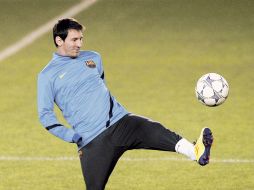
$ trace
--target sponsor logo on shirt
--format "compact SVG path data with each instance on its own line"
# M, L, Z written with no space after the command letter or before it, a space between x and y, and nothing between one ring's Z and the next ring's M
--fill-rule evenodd
M65 72L60 75L59 76L60 80L61 79L65 76L66 72Z
M96 65L93 60L87 60L89 61L85 61L85 65L89 67L90 68L95 68L96 66Z

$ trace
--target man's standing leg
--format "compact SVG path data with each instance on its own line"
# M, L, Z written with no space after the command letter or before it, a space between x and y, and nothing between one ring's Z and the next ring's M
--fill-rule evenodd
M117 147L112 145L110 137L110 134L114 126L112 126L97 137L87 145L79 151L82 170L87 190L104 190L105 187L110 175L112 172L118 160L125 151L124 147Z

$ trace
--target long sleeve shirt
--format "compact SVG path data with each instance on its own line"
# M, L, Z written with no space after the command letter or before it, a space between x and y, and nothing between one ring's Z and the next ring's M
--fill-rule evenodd
M38 82L37 86L38 90L38 108L39 118L42 124L49 132L65 141L77 143L78 139L82 141L77 144L79 149L83 147L129 112L120 104L116 100L110 93L104 81L104 71L100 55L98 53L91 51L81 51L79 56L75 58L64 56L54 53L52 60L46 66L38 75ZM54 111L54 104L56 104L62 112L63 116L71 126L71 128L65 126L59 122Z

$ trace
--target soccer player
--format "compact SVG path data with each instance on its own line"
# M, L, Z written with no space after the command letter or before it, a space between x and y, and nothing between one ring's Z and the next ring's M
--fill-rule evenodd
M39 118L42 124L49 132L63 140L68 142L77 144L83 174L87 190L103 190L118 160L125 151L133 149L149 149L176 152L186 155L187 157L201 165L205 165L209 163L210 150L213 140L212 131L208 128L203 128L199 137L195 145L163 126L158 122L152 120L129 112L113 97L105 83L105 77L101 58L99 54L93 51L81 51L83 40L83 26L75 19L67 18L58 21L53 28L53 39L57 49L52 59L38 75L38 108ZM67 128L58 121L54 112L54 104L56 104L62 112L64 117L72 128Z

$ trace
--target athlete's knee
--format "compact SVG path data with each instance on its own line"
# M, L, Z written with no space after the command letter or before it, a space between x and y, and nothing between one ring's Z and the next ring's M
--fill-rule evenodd
M147 122L143 129L153 136L161 135L159 134L166 131L166 129L161 123L154 121L151 121Z

